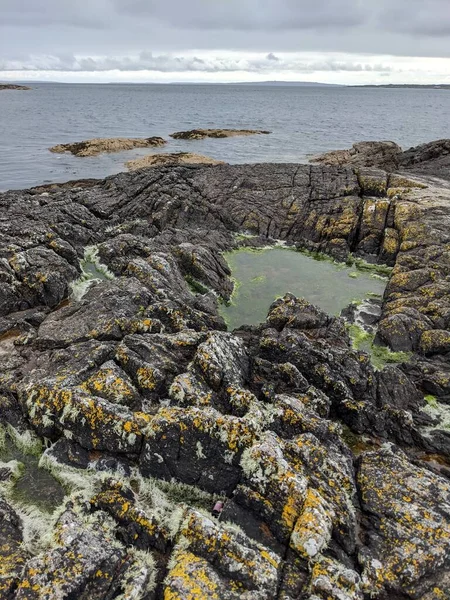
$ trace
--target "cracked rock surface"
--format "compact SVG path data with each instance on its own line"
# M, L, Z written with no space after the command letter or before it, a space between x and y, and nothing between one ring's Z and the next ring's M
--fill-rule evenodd
M50 471L66 492L63 503L52 511L39 510L17 496L15 486L20 480L20 459L0 462L0 599L5 599L286 600L442 599L450 597L450 437L444 409L450 400L450 191L445 182L350 166L264 164L158 167L105 178L0 194L0 450L10 440L22 449L41 442L39 467ZM237 233L251 234L259 246L279 240L344 261L351 255L393 267L382 304L377 336L380 343L412 354L408 363L375 370L367 354L354 350L344 319L330 316L303 299L287 294L273 303L264 323L228 332L218 310L219 299L229 300L234 286L223 252L250 242ZM114 279L94 282L78 301L70 292L80 275L85 248L92 245ZM441 410L431 409L423 397L432 394Z

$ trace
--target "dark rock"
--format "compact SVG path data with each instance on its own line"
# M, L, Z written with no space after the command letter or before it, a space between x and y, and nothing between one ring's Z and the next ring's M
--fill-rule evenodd
M6 600L12 600L15 596L15 591L27 558L27 553L23 546L23 533L21 520L12 507L4 500L0 496L0 597Z
M420 581L426 580L426 589L432 588L435 594L445 596L449 591L448 583L442 575L448 571L449 549L449 520L450 516L448 500L450 488L448 482L426 470L412 466L403 454L390 450L383 450L378 452L365 454L361 459L358 471L358 483L363 508L372 514L366 547L360 551L360 560L364 568L364 575L373 581L372 593L377 593L385 585L395 593L405 593L411 597L422 597L424 590Z
M357 168L315 165L238 165L157 167L111 178L0 194L0 424L17 428L22 445L32 444L29 427L49 445L40 464L61 479L69 497L48 522L44 544L21 525L11 489L15 475L10 467L2 467L1 493L13 502L0 521L0 582L9 598L104 599L118 597L152 600L156 598L299 598L361 600L366 597L431 599L449 594L448 485L450 438L445 427L445 405L425 405L424 394L435 394L442 403L450 398L447 334L450 330L449 245L450 193L443 183L379 171L403 156L393 143L359 150ZM220 253L250 243L233 234L251 232L258 246L274 239L346 260L353 252L373 264L386 262L393 267L383 300L345 311L348 319L378 331L378 341L412 352L409 363L376 371L367 354L353 350L346 323L289 294L273 303L264 324L229 332L217 312L219 300L231 297L231 273ZM94 245L97 258L116 278L95 283L78 302L70 294L71 284L79 277L86 246ZM225 503L219 519L205 517L217 502ZM439 160L425 152L421 164Z
M351 165L357 167L374 167L390 171L394 171L398 169L402 148L395 143L389 141L383 142L368 141L370 142L361 142L354 144L350 150L341 150L330 152L312 159L311 161L328 165L336 165L343 166Z
M256 130L220 129L194 129L194 130L175 132L169 136L175 139L179 139L194 140L208 138L223 138L239 136L245 136L257 134L269 134L269 131Z

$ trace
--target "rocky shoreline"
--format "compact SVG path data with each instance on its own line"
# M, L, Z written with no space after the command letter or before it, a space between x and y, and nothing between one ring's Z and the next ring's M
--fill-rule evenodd
M427 164L427 176L389 172L364 166L275 164L154 167L94 180L0 194L0 420L8 437L25 447L43 441L39 465L50 471L67 493L63 502L51 515L25 509L12 493L19 474L13 462L0 464L0 599L202 599L365 600L369 598L438 600L450 596L450 441L448 413L450 398L450 187ZM229 299L234 285L222 253L244 245L272 244L277 240L344 261L351 256L392 267L377 326L378 341L411 354L410 362L376 371L367 355L353 348L346 323L289 294L274 302L263 324L227 332L217 302ZM82 274L80 262L92 246L97 266L112 276L91 286L77 302L71 294Z

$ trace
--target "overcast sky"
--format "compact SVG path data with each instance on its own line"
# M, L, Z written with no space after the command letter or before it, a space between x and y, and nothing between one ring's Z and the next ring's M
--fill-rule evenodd
M0 80L104 81L217 81L298 80L337 83L450 83L450 0L0 0Z

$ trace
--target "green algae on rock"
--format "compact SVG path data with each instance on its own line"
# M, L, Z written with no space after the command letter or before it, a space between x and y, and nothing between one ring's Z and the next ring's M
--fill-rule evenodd
M357 324L352 324L348 326L349 334L351 338L353 347L357 350L366 352L370 355L372 363L377 369L381 369L390 364L401 363L407 362L412 357L412 353L408 352L394 352L385 346L374 344L376 335L365 330Z
M356 277L348 266L327 260L318 261L302 252L280 247L261 249L253 249L245 248L225 254L235 280L239 282L229 304L221 306L221 313L231 330L244 324L253 325L263 322L272 301L288 292L307 298L311 302L316 304L331 314L339 314L341 310L356 298L365 299L369 293L383 294L385 284L381 281L375 280L363 271L358 272Z

